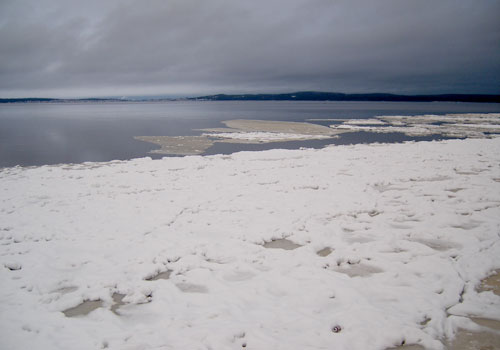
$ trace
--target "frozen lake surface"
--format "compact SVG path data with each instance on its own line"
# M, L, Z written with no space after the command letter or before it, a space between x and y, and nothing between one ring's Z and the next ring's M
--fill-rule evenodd
M498 348L500 341L500 136L499 105L425 103L173 102L169 103L61 104L0 105L0 348L11 349L321 349L330 348L350 350ZM189 150L203 155L165 158L151 150L182 154ZM241 150L266 150L261 152L235 152ZM9 167L19 164L31 167Z
M499 337L494 328L500 319L500 297L493 287L497 279L482 280L500 268L500 138L367 145L333 146L322 149L243 152L227 155L175 157L25 168L3 168L0 173L0 348L11 349L310 349L381 350L404 345L410 349L460 348L449 342L481 339L497 346Z
M38 104L0 104L0 167L20 165L24 166L95 161L125 160L147 156L158 158L165 156L148 152L160 147L134 139L135 136L195 136L204 133L198 129L223 127L222 121L244 119L302 122L313 119L312 123L327 126L333 123L330 119L370 118L377 116L464 113L500 113L500 104L464 103L408 103L386 102L326 102L264 101L202 102L179 101L156 103L122 103ZM374 142L398 142L415 139L420 140L439 138L435 136L410 136L399 133L374 133L369 130L354 130L343 134L339 138L283 142L268 144L240 144L216 143L201 154L228 154L242 150L262 150L274 148L292 148L309 147L320 148L330 144L344 144Z

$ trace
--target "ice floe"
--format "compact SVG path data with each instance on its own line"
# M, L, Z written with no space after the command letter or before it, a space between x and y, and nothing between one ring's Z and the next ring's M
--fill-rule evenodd
M225 143L240 143L252 144L293 141L313 140L335 138L340 132L324 126L303 122L270 121L266 120L230 120L221 122L227 126L222 128L201 129L203 135L197 136L135 136L137 140L153 143L162 147L151 151L151 153L186 155L202 154L216 142Z
M377 119L349 119L344 122L344 124L349 125L386 125L387 123L381 120Z
M294 141L317 140L338 138L340 134L360 131L372 133L401 133L412 137L437 135L450 138L476 138L495 137L500 135L500 114L496 113L484 114L470 114L425 115L407 116L382 116L365 119L307 119L307 122L295 122L260 120L229 120L221 122L227 127L217 128L201 129L202 134L198 136L135 136L137 140L143 141L159 145L160 149L155 149L150 152L160 154L189 155L202 154L216 143L256 144L265 143ZM312 123L320 121L337 121L329 127Z
M155 144L161 148L150 151L150 153L161 154L190 155L200 154L210 147L214 144L214 140L204 135L200 136L135 136L134 138L138 140Z
M411 136L418 136L441 135L446 137L459 138L471 137L480 138L496 136L500 136L500 114L496 113L489 114L458 114L436 115L396 116L382 116L370 119L356 119L346 120L341 124L337 124L331 125L331 128L338 131L361 131L379 133L402 133Z
M333 136L325 135L320 135L298 134L278 132L226 132L222 133L206 133L202 135L218 139L218 142L224 142L253 143L263 143L276 142L291 141L302 140L325 139L331 138Z
M494 279L480 282L500 268L500 138L326 147L318 150L275 150L203 157L166 158L23 168L0 169L0 348L9 349L326 349L386 349L392 347L442 349L468 333L481 332L496 340L490 325L500 318L500 296L494 293Z

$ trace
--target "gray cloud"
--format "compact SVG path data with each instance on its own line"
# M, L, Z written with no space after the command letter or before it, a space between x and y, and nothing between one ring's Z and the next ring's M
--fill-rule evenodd
M500 93L500 1L488 0L405 0L352 1L344 0L261 0L241 2L228 0L120 1L96 1L74 2L59 0L34 2L22 1L0 2L0 96L55 95L59 96L183 93L286 91L310 89L349 92L439 93L446 92L481 93Z

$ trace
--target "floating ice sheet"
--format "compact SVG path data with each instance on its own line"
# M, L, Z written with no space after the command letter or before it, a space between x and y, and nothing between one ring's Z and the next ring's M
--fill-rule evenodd
M340 132L324 126L309 123L257 120L229 120L223 122L228 128L202 129L203 134L199 136L135 136L137 140L153 143L162 147L152 151L152 153L186 155L193 154L201 154L214 144L215 142L253 144L279 142L309 140L326 139L336 137Z
M277 132L225 132L221 133L206 133L204 136L215 138L220 142L233 143L265 143L274 142L293 141L304 140L325 139L332 138L332 136L328 135L300 134Z
M331 128L338 131L361 131L379 133L391 133L396 132L405 134L409 136L421 136L440 135L459 138L472 137L479 138L490 137L495 134L500 135L500 114L496 113L489 114L459 114L437 115L397 116L382 116L371 119L356 119L346 120L340 125L331 125Z
M162 147L159 149L152 150L151 153L162 154L189 155L200 154L213 145L215 141L205 136L136 136L135 139L146 142L153 143Z

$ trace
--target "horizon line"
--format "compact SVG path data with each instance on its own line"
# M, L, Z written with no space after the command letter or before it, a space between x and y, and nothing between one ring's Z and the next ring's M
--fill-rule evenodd
M84 97L35 97L31 96L21 97L0 97L0 101L38 101L42 102L47 101L74 101L97 100L111 100L129 102L155 100L168 100L197 99L223 97L229 97L233 99L255 97L262 96L271 97L288 96L304 94L321 94L334 96L353 97L379 97L422 98L453 96L458 97L493 97L500 98L500 94L470 93L453 93L449 92L445 93L427 94L401 94L385 92L357 93L347 93L332 91L304 90L303 91L266 93L267 92L248 93L224 93L202 94L149 94L143 95L139 94L125 95L99 95Z

